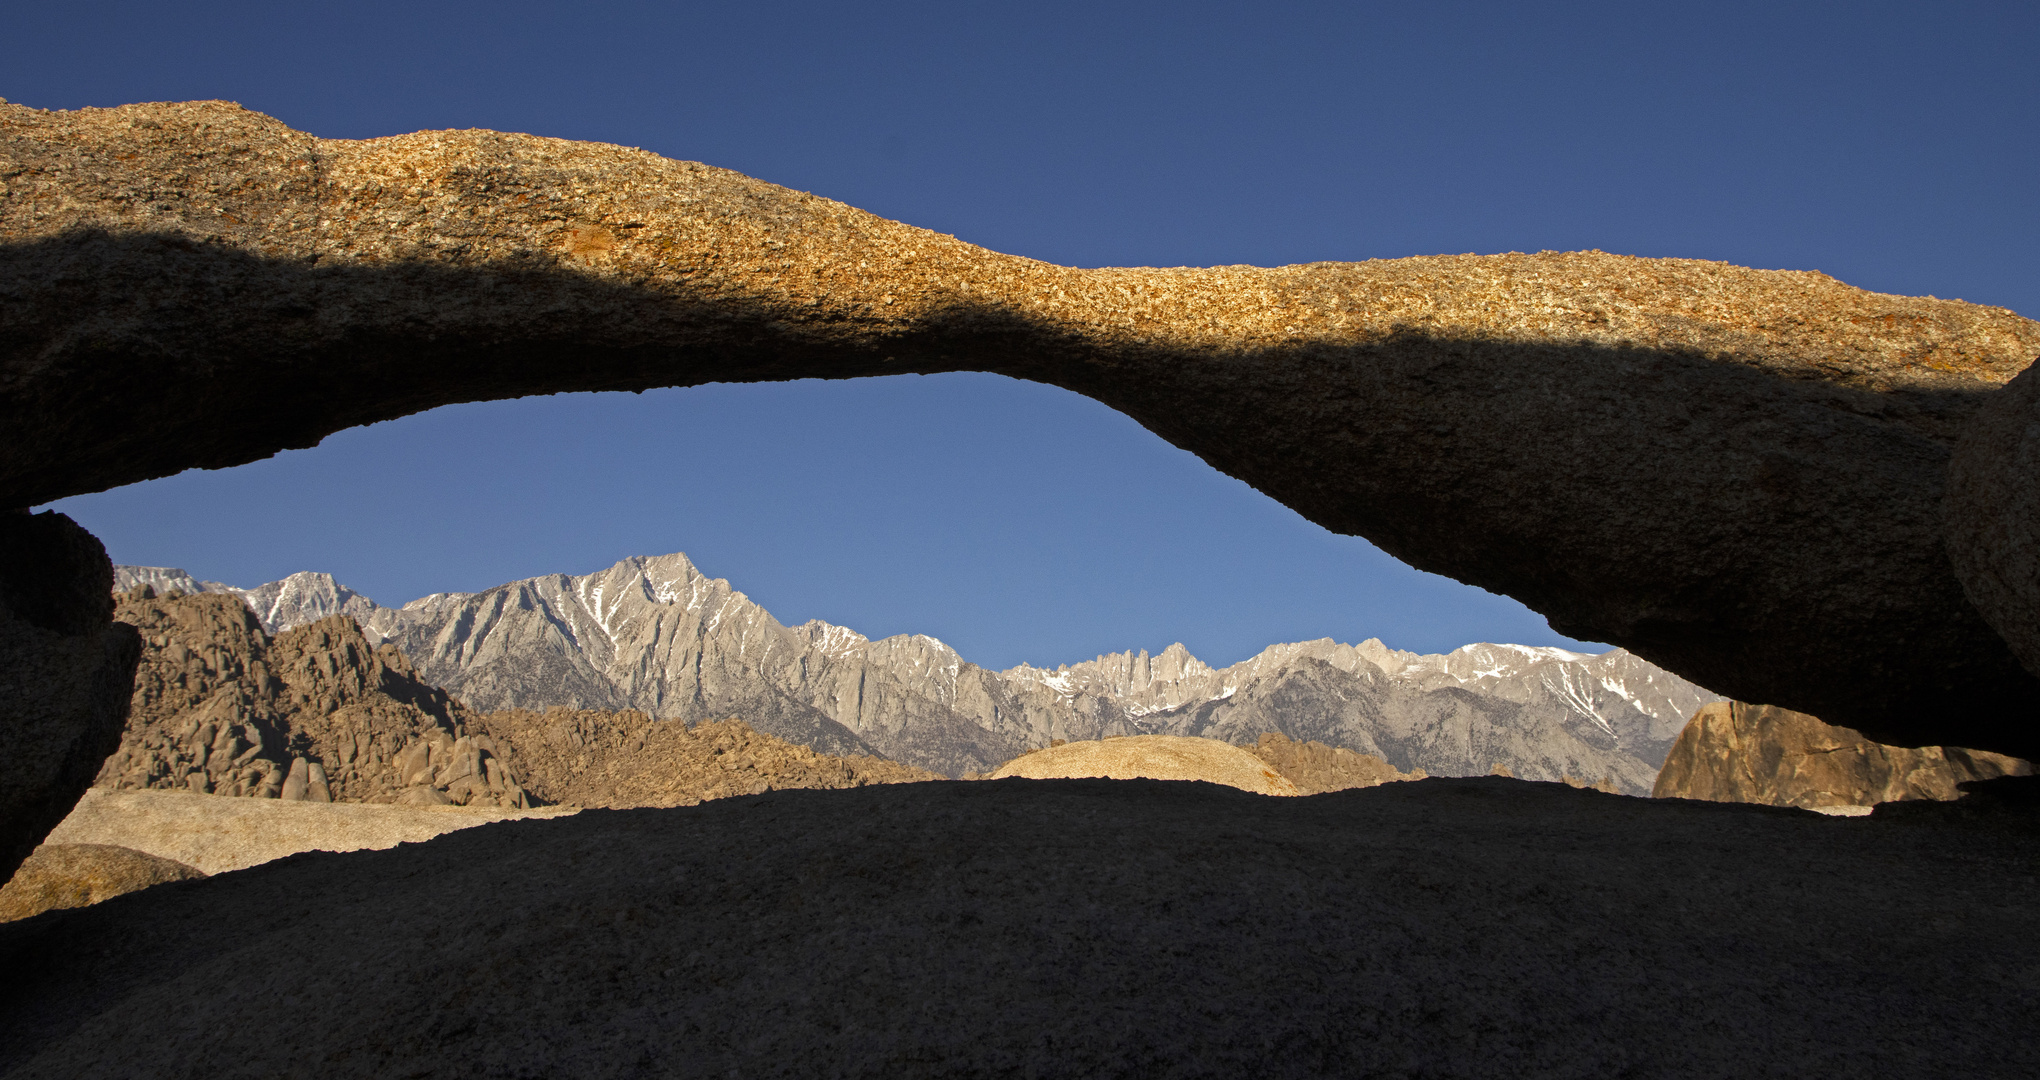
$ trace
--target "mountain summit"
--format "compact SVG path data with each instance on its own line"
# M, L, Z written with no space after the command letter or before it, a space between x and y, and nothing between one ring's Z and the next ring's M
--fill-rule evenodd
M789 629L722 579L709 578L677 553L626 559L596 574L538 576L480 592L432 594L395 609L380 605L319 573L301 573L248 590L204 581L172 568L116 567L116 585L239 594L272 634L332 614L351 614L371 639L397 644L425 679L478 709L569 707L640 710L651 716L689 721L737 715L760 730L834 754L878 754L952 776L984 771L1050 742L1138 734L1197 735L1250 746L1264 731L1380 756L1398 769L1450 776L1505 770L1524 779L1610 781L1621 791L1647 795L1666 752L1693 711L1718 697L1620 649L1598 655L1506 644L1473 644L1440 656L1394 650L1374 638L1352 646L1327 639L1275 645L1239 664L1213 669L1176 643L1158 655L1128 651L1056 668L983 669L925 634L877 639L817 620Z

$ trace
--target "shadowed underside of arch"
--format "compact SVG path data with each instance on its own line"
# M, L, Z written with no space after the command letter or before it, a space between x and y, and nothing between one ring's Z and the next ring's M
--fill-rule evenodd
M2031 757L2039 750L2040 686L1970 605L1944 551L1941 503L1950 451L1976 408L2040 352L2040 326L2000 308L1862 292L1819 274L1589 253L1445 257L1274 268L1074 269L1003 255L726 171L619 147L486 132L431 132L360 142L321 140L227 103L187 103L59 113L0 106L0 499L13 507L312 445L334 431L456 402L560 392L973 369L1048 383L1096 398L1330 529L1363 536L1412 565L1521 599L1569 636L1613 642L1726 695L1813 713L1895 743L1965 745Z

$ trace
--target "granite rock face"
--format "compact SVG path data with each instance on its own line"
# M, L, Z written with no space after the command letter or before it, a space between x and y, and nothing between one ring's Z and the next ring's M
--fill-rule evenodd
M143 635L144 656L132 690L132 717L96 774L98 786L130 790L165 790L314 802L423 800L435 804L525 806L530 802L509 762L501 761L489 739L468 732L469 711L443 691L419 681L402 653L391 645L371 645L347 615L329 617L270 638L241 598L228 594L156 595L150 585L120 595L119 615Z
M46 843L37 848L0 888L0 922L24 919L53 909L82 907L159 884L207 877L205 873L185 864L118 845Z
M632 149L486 132L430 132L359 142L321 140L225 102L52 112L0 104L0 293L5 293L0 503L20 505L314 444L330 432L443 404L536 393L955 370L993 371L1086 393L1333 530L1363 536L1412 565L1519 598L1574 638L1612 642L1723 694L1810 711L1894 742L2040 751L2040 684L1970 605L1945 553L1941 505L1950 450L1980 402L2040 354L2040 326L1999 308L1864 292L1819 274L1588 253L1444 257L1276 268L1074 269L1006 256L732 173Z
M585 811L568 818L490 824L385 851L311 854L0 928L0 1074L24 1076L216 1076L826 1076L2029 1077L2040 1071L2040 1046L2030 1036L2040 955L2040 888L2031 866L2032 810L2012 824L1937 815L1835 819L1780 808L1634 799L1516 780L1426 780L1302 798L1266 798L1203 783L1097 780L950 782L763 794L665 810Z
M120 739L140 650L134 629L113 621L112 566L99 542L64 516L51 512L35 515L0 511L0 880L7 878L75 805Z
M2029 671L2040 675L2040 371L2029 369L1991 397L1968 428L1951 464L1947 505L1949 553L1971 601L2014 650Z
M1698 711L1670 751L1652 793L1655 797L1755 803L1803 808L1860 807L1905 800L1953 800L1963 798L1962 783L2006 776L2031 776L2030 762L1992 753L1951 747L1902 748L1875 743L1855 731L1824 723L1816 717L1779 708L1731 701L1711 704Z

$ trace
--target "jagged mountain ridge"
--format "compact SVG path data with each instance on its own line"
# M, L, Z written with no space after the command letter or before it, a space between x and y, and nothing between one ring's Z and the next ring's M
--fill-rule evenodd
M1351 646L1327 640L1276 645L1239 664L1213 669L1176 644L1156 655L1129 651L1051 670L1023 664L1005 671L984 670L925 634L877 640L818 620L789 629L722 579L707 578L683 554L629 558L595 574L534 577L480 592L432 594L395 609L376 604L321 573L302 573L253 589L235 589L165 568L118 567L117 583L242 595L271 633L336 612L353 615L371 638L396 643L427 680L477 708L634 708L653 716L691 721L736 715L768 733L835 754L874 753L950 775L984 770L1049 741L1148 733L1204 735L1250 746L1264 730L1381 756L1397 768L1446 775L1482 774L1499 765L1526 779L1613 779L1622 791L1647 794L1663 756L1693 710L1717 697L1619 649L1598 656L1526 646L1477 644L1437 656L1393 650L1374 638Z

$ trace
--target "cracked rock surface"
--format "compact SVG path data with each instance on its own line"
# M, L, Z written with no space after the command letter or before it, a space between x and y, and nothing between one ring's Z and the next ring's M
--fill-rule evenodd
M1777 808L1645 800L1504 779L1427 780L1294 799L1190 782L1083 780L944 782L772 793L681 808L615 811L486 825L383 851L305 855L0 927L0 1073L16 1077L130 1075L357 1077L664 1076L2033 1076L2040 1060L2030 1029L2040 990L2040 899L2032 870L2033 812L1963 817L1956 804L1848 820Z
M1615 643L1721 694L1806 711L1888 743L1961 745L2026 756L2039 753L2040 684L1971 605L1948 559L1941 514L1949 452L1982 401L2040 354L2040 326L2001 308L1864 292L1823 275L1582 252L1440 257L1266 268L1075 269L999 254L805 193L640 150L482 131L425 132L368 141L323 140L225 102L53 112L0 104L0 424L0 498L16 506L311 445L333 431L450 403L551 392L975 369L1044 382L1092 396L1332 530L1363 536L1414 566L1521 599L1571 637Z

